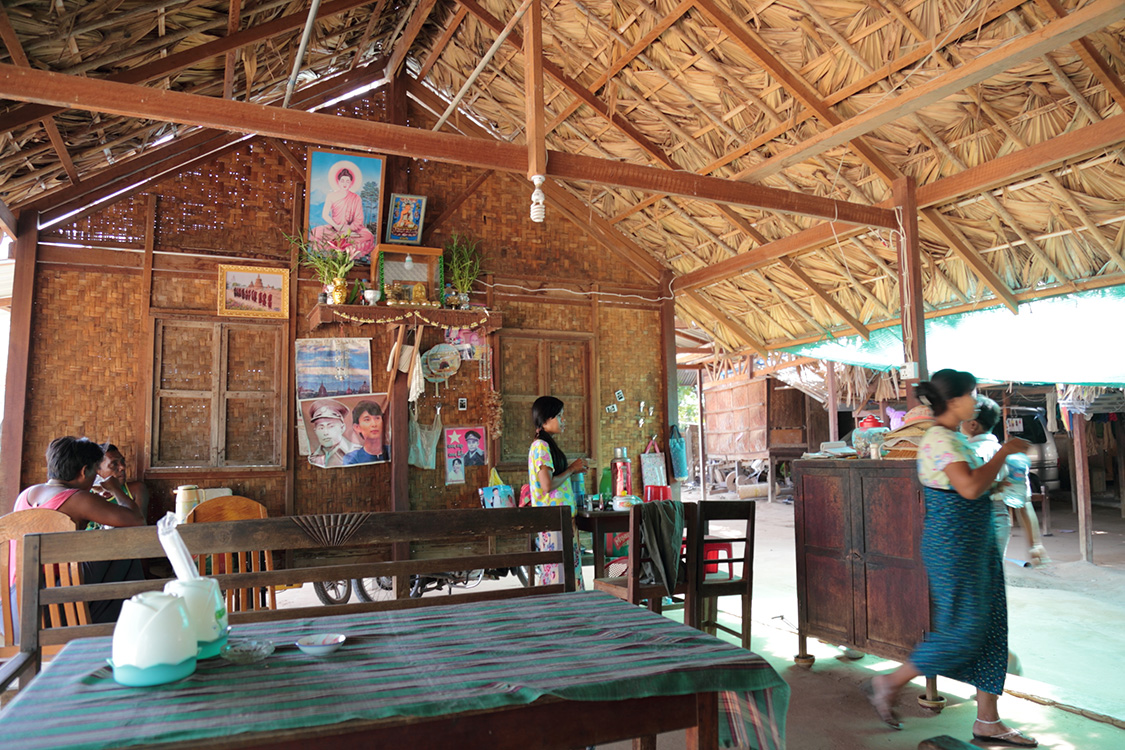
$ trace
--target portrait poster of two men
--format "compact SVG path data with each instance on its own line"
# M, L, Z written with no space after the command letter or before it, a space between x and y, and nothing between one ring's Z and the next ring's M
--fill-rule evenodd
M387 417L387 393L372 394L368 393L304 399L299 402L303 423L309 439L311 449L308 458L310 464L323 468L335 468L386 462L390 460L390 426Z

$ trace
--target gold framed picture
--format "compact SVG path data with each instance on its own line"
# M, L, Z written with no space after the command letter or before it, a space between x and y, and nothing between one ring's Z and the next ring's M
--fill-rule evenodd
M289 269L251 266L218 265L218 313L222 315L244 317L288 319Z

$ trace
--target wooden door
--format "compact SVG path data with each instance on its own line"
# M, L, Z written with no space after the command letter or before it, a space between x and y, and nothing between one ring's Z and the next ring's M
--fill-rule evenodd
M905 659L929 628L929 601L927 579L919 550L924 512L924 500L913 462L881 461L863 461L853 471L853 496L862 510L852 518L860 523L852 531L861 561L854 570L856 647L888 658Z
M858 556L853 548L852 535L851 476L846 465L834 465L830 462L801 461L795 463L797 500L795 507L799 625L803 633L839 644L853 644L856 636L854 616L854 570Z

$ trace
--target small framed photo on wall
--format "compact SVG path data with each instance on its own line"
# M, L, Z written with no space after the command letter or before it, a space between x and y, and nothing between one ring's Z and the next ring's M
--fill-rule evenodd
M247 317L288 319L289 273L288 269L248 266L218 265L218 313L222 315Z
M391 194L389 204L385 242L389 243L417 245L421 244L427 197L422 196L399 194Z

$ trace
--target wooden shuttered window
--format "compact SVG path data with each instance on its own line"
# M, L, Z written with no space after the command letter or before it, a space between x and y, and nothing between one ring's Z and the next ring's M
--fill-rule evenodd
M518 464L526 467L529 447L533 438L534 427L531 416L531 405L540 395L553 395L565 403L565 429L557 441L569 460L589 456L592 444L591 423L591 341L585 337L529 337L500 331L499 388L503 398L503 433L500 439L500 463L514 469Z
M151 467L280 467L283 463L283 378L284 328L276 325L172 320L157 320L155 343Z

